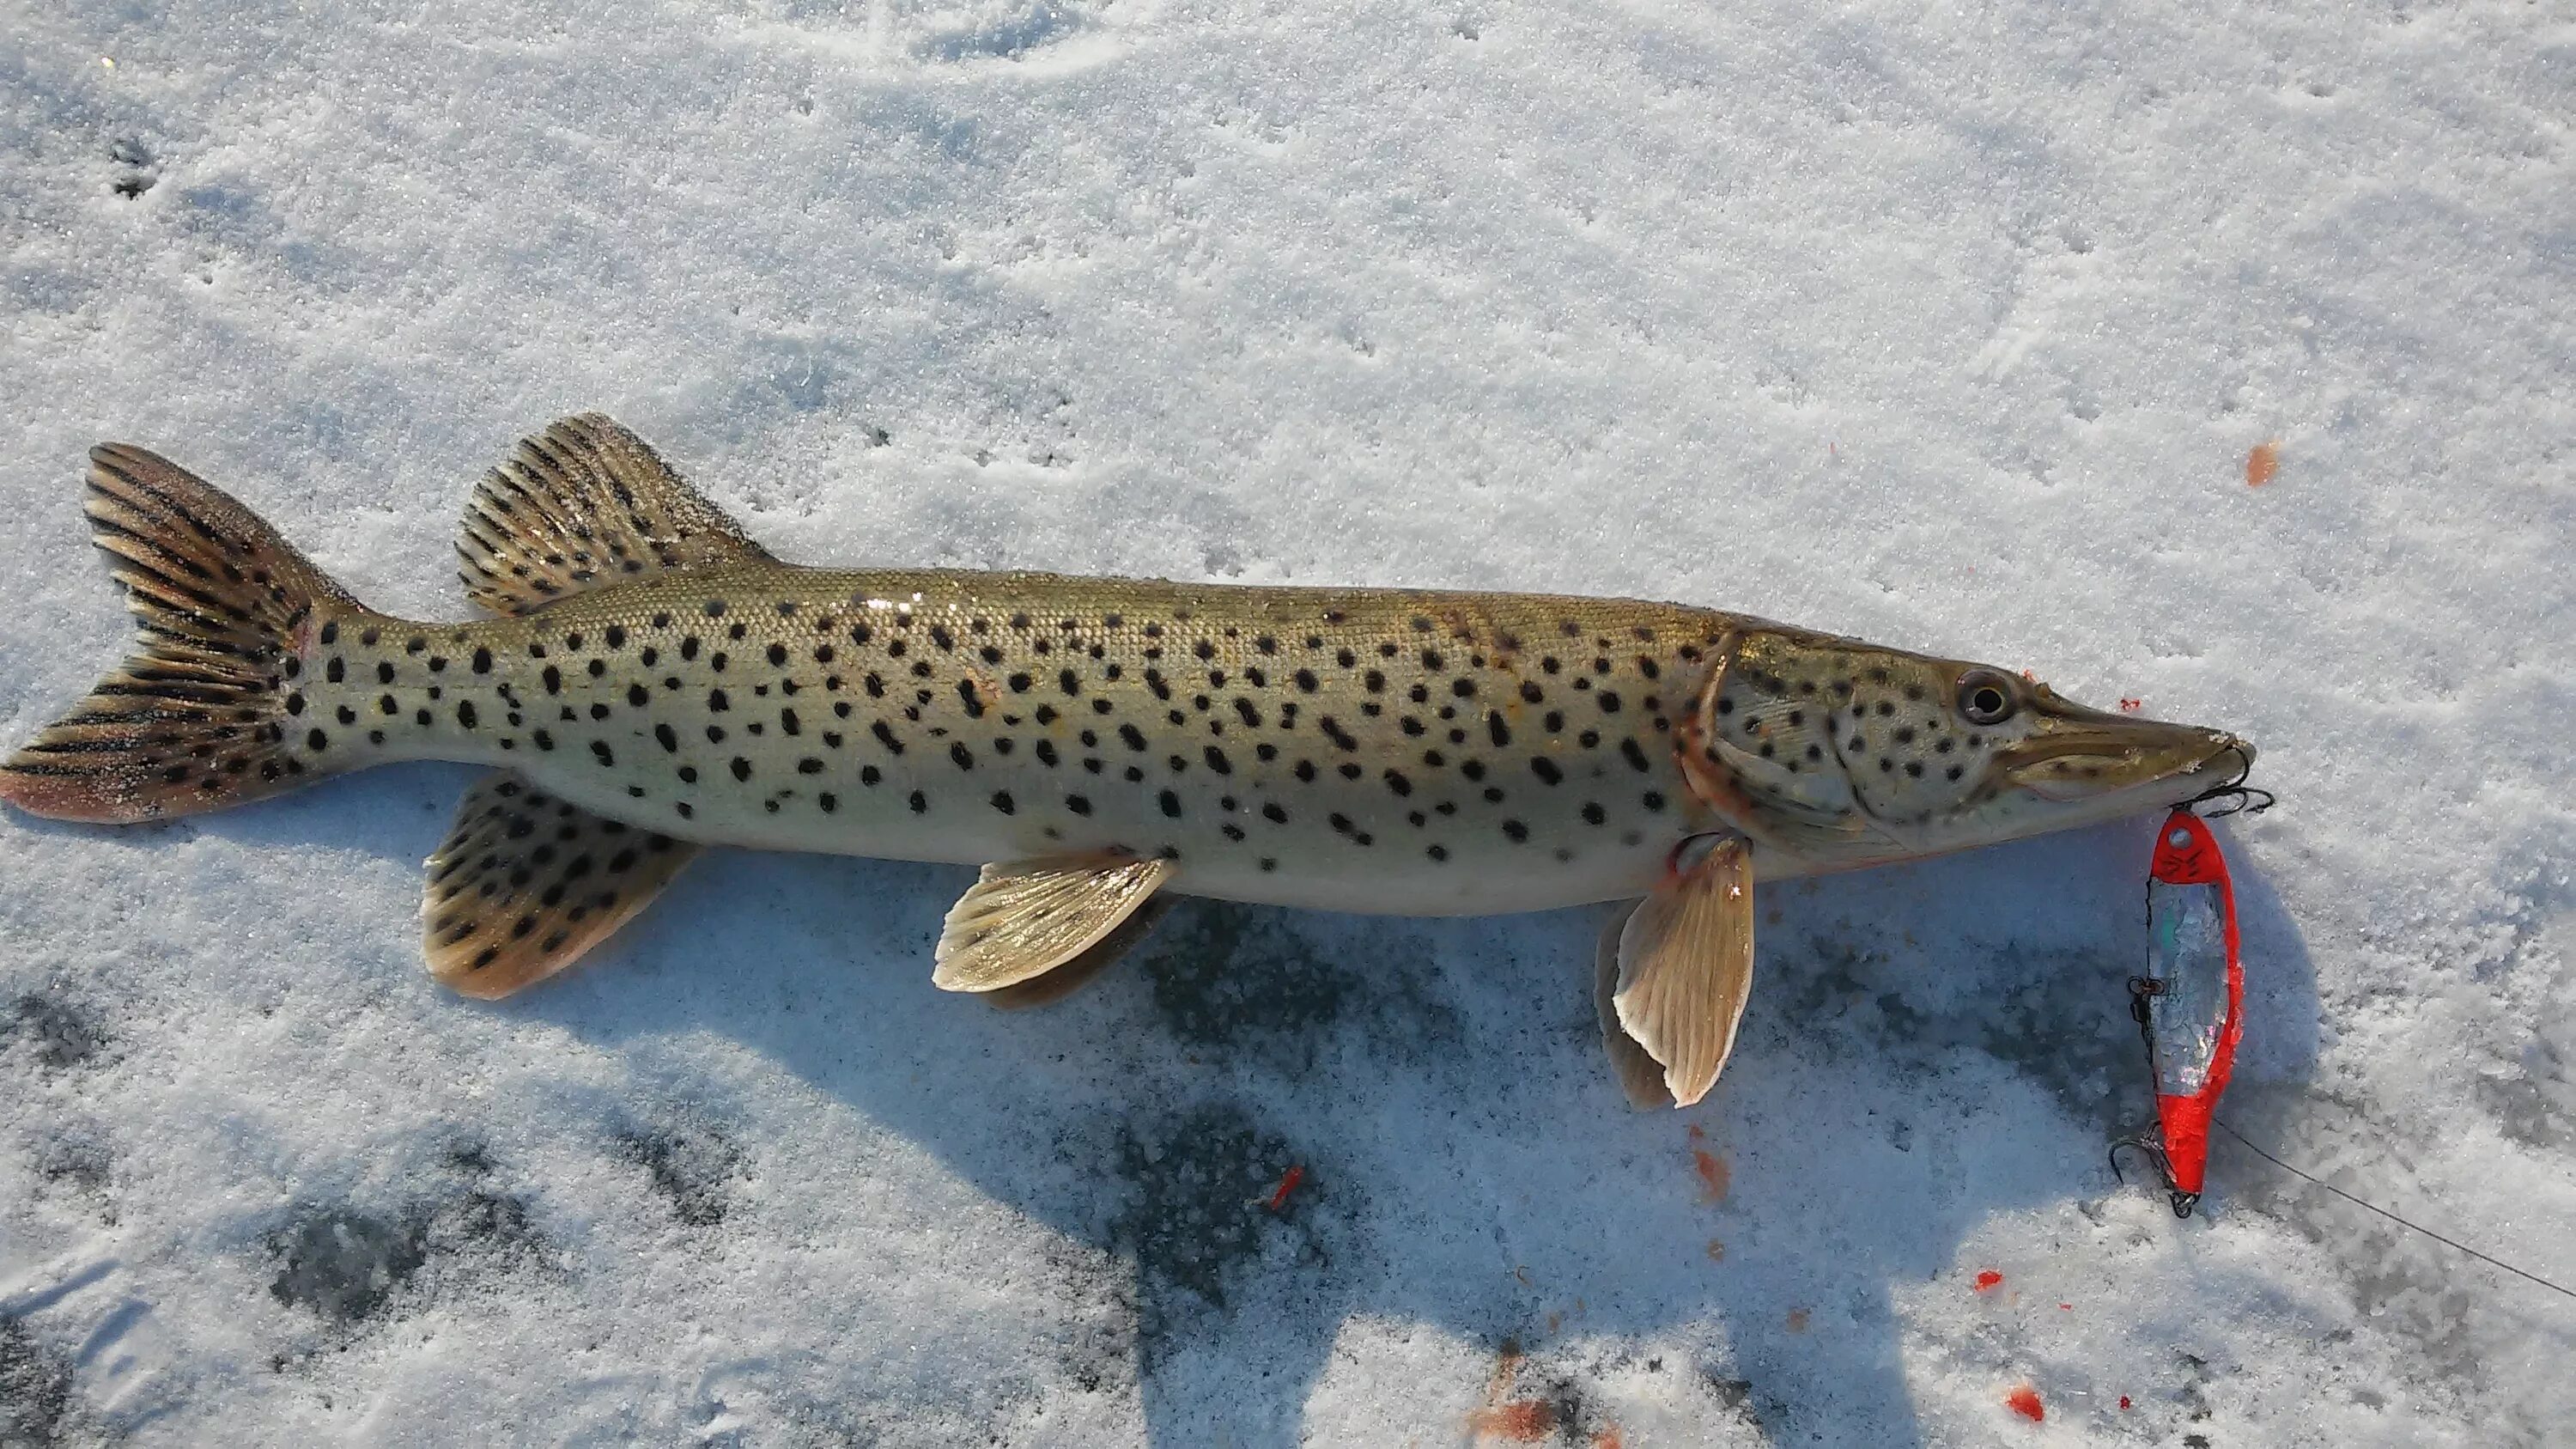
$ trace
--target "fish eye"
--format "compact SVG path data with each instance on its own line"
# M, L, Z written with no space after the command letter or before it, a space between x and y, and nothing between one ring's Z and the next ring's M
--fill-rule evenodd
M1967 671L1960 677L1957 693L1957 704L1960 711L1970 722L1980 725L1999 724L2016 712L2017 700L2011 681L1998 671L1980 668Z

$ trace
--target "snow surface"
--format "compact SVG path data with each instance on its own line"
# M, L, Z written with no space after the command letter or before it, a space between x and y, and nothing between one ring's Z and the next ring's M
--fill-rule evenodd
M1663 595L2037 669L2075 695L2248 733L2282 807L2225 831L2246 901L2251 1032L2229 1115L2275 1153L2532 1269L2576 1280L2576 815L2569 804L2576 518L2576 23L2550 3L1990 6L815 0L180 0L159 4L1 2L0 740L24 739L121 653L127 625L81 540L80 454L103 437L158 447L242 494L375 604L455 615L449 535L468 480L553 415L599 406L640 429L789 558ZM1520 1434L1562 1443L2540 1444L2576 1420L2576 1306L2331 1199L2220 1140L2202 1218L2111 1179L2103 1148L2149 1109L2122 979L2138 966L2149 822L1763 893L1759 992L1725 1081L1690 1113L1631 1114L1603 1070L1587 1003L1591 912L1435 924L1185 906L1146 955L1053 1012L1007 1017L931 989L926 950L963 871L745 854L708 860L592 964L518 1001L484 1007L436 990L417 960L418 872L468 774L424 765L157 829L0 824L0 1442L1447 1445ZM2278 477L2249 489L2248 450L2277 438Z

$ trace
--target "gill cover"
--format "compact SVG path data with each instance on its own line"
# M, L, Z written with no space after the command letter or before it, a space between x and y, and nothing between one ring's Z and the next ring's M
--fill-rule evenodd
M1678 731L1676 746L1683 773L1697 796L1760 845L1796 857L1819 860L1881 851L1888 859L1904 854L1903 846L1879 830L1858 801L1833 739L1840 707L1851 698L1852 686L1830 657L1835 640L1765 627L1733 634L1718 651L1702 693Z

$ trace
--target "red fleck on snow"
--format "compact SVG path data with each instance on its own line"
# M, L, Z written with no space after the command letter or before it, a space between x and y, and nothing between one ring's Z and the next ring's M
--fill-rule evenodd
M2245 468L2245 479L2248 486L2260 488L2272 480L2279 466L2280 443L2276 440L2260 443L2249 451Z
M1695 1171L1701 1183L1701 1201L1712 1204L1722 1202L1728 1194L1731 1177L1728 1165L1724 1159L1703 1149L1695 1147L1692 1151Z
M2045 1418L2045 1408L2035 1389L2026 1383L2010 1391L2005 1398L2005 1404L2016 1413L2034 1422L2042 1422Z
M1477 1439L1497 1439L1509 1442L1536 1442L1552 1436L1557 1426L1554 1408L1548 1401L1531 1399L1515 1401L1474 1411L1468 1416L1467 1428Z
M1974 1281L1974 1290L1981 1294L1990 1293L2003 1283L2005 1276L1998 1271L1990 1269L1979 1272Z
M1301 1165L1292 1165L1286 1171L1266 1204L1269 1211L1277 1212L1283 1209L1290 1195L1302 1181L1305 1171Z
M2126 1395L2121 1395L2118 1401L2119 1407L2124 1410L2130 1409L2133 1405L2130 1397Z
M2118 702L2118 708L2121 712L2135 713L2143 710L2143 699L2136 697L2121 697Z

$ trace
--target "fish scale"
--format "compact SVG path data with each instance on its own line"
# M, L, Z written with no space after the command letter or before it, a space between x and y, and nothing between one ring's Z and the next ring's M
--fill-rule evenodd
M1633 1102L1689 1104L1708 1090L1732 1048L1752 981L1755 882L1907 859L2171 805L2251 767L2252 749L2230 734L2086 711L2013 674L1681 605L1526 594L1252 587L966 571L818 569L777 561L625 428L586 414L529 437L470 497L458 547L467 596L500 618L465 624L412 622L367 609L237 501L157 455L115 443L93 450L88 515L140 627L136 651L73 710L0 764L0 800L57 819L128 822L218 809L393 759L488 764L426 868L421 931L432 974L462 992L497 998L564 968L650 903L705 845L737 845L980 865L933 948L932 984L1014 1007L1060 999L1133 947L1176 893L1395 915L1483 914L1622 900L1595 953L1595 1003L1615 1077Z
M522 618L455 627L378 618L327 625L303 648L309 765L347 765L341 754L502 764L591 811L709 843L969 864L1070 851L1117 851L1173 858L1189 893L1273 904L1453 915L1562 906L1639 894L1654 882L1676 837L1711 824L1672 759L1674 721L1736 617L1666 605L1544 596L1251 588L965 571L840 571L761 565L654 577L592 589Z

